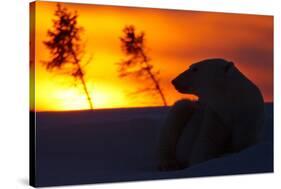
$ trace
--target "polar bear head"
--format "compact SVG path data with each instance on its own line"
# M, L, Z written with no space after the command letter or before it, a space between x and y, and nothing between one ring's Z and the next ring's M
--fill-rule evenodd
M215 91L221 91L222 87L226 85L226 79L231 73L234 68L233 62L229 62L223 59L208 59L193 64L185 71L175 78L172 83L179 92L189 94L194 94L200 97L207 95Z

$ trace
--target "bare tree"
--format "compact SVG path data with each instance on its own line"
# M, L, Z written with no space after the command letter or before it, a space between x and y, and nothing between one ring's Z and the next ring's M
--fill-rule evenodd
M153 66L151 63L150 59L147 55L145 51L144 38L145 40L145 33L143 32L136 34L135 27L132 25L126 26L123 30L124 36L120 37L121 45L122 50L127 57L127 59L119 63L119 76L124 77L131 76L140 79L150 80L153 83L148 83L147 82L148 86L135 92L137 93L148 92L157 92L162 100L164 106L167 106L167 102L164 95L163 91L160 86L160 81L158 77L160 73L159 71L155 71Z
M76 79L80 80L83 87L83 90L87 98L89 105L90 109L93 109L92 99L91 98L86 84L85 77L85 73L83 69L82 70L81 60L84 53L83 49L85 49L81 43L80 33L83 31L83 27L77 26L77 20L78 16L77 11L73 13L67 10L67 8L63 7L59 4L57 4L57 8L54 14L56 18L53 21L53 26L52 30L48 30L48 40L43 42L49 50L51 55L51 60L44 62L47 70L51 71L55 69L64 70L69 74Z

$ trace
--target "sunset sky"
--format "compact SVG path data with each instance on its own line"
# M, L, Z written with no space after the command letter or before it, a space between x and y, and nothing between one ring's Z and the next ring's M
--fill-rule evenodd
M95 108L110 108L156 106L162 105L161 99L157 96L141 94L132 97L127 94L141 88L143 84L134 79L118 77L118 62L125 58L120 46L120 38L123 27L133 24L138 32L145 32L147 52L155 69L160 71L161 84L169 105L173 104L177 100L188 96L177 93L170 81L180 73L187 69L189 65L204 59L218 57L233 61L238 68L261 89L265 101L273 101L273 16L267 16L217 13L140 8L62 3L70 11L78 11L78 24L84 28L82 38L85 44L85 54L82 64L92 56L91 62L84 67L87 85ZM51 59L48 49L44 46L43 41L47 39L47 30L52 28L56 3L50 2L36 2L35 23L35 105L36 111L53 111L87 109L89 107L81 85L78 80L75 85L73 77L47 71L41 62Z

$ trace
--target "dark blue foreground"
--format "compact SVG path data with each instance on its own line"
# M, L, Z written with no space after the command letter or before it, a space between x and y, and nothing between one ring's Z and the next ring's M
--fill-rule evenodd
M168 108L154 108L126 109L83 111L78 112L36 113L36 161L36 179L35 181L37 186L45 186L79 184L126 181L172 178L222 175L256 173L273 172L273 104L266 104L266 121L263 133L263 142L239 153L216 159L211 160L184 170L177 171L163 172L157 171L157 149L159 133Z

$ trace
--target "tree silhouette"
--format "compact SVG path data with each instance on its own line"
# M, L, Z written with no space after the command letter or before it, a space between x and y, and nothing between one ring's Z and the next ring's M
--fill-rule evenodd
M147 80L148 79L152 82L152 86L149 86L138 90L134 93L150 92L153 91L158 93L162 101L164 106L167 106L167 102L164 95L163 91L160 86L160 82L159 77L160 72L154 70L150 60L151 60L147 55L145 51L144 38L145 40L145 33L143 32L136 34L135 27L132 25L126 26L123 30L124 36L120 37L121 45L122 50L127 57L127 59L120 62L119 65L119 76L122 77L132 76L138 79L143 79Z
M77 21L78 15L76 11L73 13L67 10L67 8L63 7L59 4L57 4L57 8L54 14L56 18L53 21L53 26L52 30L48 30L48 40L43 42L50 52L51 56L51 60L46 62L46 69L50 71L57 69L62 70L66 70L68 74L69 74L76 79L80 80L90 108L93 109L92 100L88 91L85 79L85 73L83 69L82 70L81 60L84 53L83 49L83 45L81 43L80 33L83 31L83 27L77 26Z

